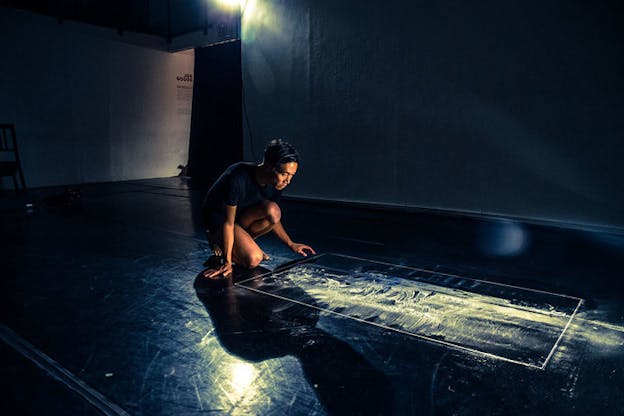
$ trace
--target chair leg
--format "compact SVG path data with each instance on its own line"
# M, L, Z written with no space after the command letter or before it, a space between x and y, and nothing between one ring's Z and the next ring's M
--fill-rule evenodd
M16 193L19 193L19 189L17 179L16 173L15 172L12 176L15 190Z
M26 191L27 189L26 183L24 177L23 171L20 164L19 169L19 173L22 186L23 190Z

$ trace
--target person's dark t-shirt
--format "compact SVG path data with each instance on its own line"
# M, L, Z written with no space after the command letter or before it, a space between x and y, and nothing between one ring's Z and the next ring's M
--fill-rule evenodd
M215 231L225 223L225 205L237 206L237 216L246 208L267 200L277 201L281 195L281 191L276 190L273 186L269 185L263 187L258 184L255 178L255 172L256 164L244 162L239 162L228 167L212 186L209 190L204 200L203 207L203 213L205 225L208 230Z

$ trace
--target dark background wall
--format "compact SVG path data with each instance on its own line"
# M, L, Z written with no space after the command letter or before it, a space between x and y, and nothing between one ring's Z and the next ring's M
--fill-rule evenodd
M259 158L267 137L282 136L295 143L303 155L302 168L289 193L305 197L490 214L624 228L624 169L621 165L624 131L622 94L624 90L623 15L621 1L586 2L488 1L471 4L455 1L433 2L330 0L248 0L242 19L242 60L244 93L254 140L246 133L243 152L246 159ZM181 76L193 73L193 53L173 54L130 44L113 29L88 28L48 17L0 8L3 30L0 41L5 54L0 69L2 122L16 122L28 184L34 186L166 176L178 173L177 165L186 163L190 121L190 90ZM210 40L204 35L203 42L214 42L227 25L207 24ZM241 121L238 87L232 89L232 113ZM217 75L236 72L223 60L210 69ZM232 148L239 146L240 125L232 125ZM209 112L216 122L225 119L216 112Z
M623 96L624 91L623 16L621 2L453 1L424 2L386 1L255 1L243 16L243 79L256 155L260 154L266 137L283 136L298 146L305 160L289 194L299 196L482 213L582 224L624 227L624 168L621 162L624 145ZM252 145L245 141L245 156L252 159Z

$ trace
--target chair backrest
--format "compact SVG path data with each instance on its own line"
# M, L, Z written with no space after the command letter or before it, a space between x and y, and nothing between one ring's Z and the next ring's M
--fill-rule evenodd
M17 153L17 144L15 134L15 128L14 124L0 124L0 151L5 152L12 152Z
M17 142L16 137L15 128L14 124L0 124L0 162L13 161L11 162L19 163L19 156L17 148Z
M21 187L26 192L27 188L23 172L17 147L17 142L14 124L4 124L0 123L0 177L7 176L12 176L15 189L18 193L18 176L21 182Z

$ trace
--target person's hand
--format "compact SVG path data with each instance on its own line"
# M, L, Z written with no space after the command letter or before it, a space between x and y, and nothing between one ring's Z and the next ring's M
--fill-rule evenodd
M294 252L299 254L303 256L307 256L308 252L312 254L316 254L316 252L309 246L305 244L295 243L293 243L290 247Z
M211 279L215 279L221 276L221 278L227 278L231 276L232 272L232 267L231 263L225 263L218 268L206 269L203 273L204 277Z

